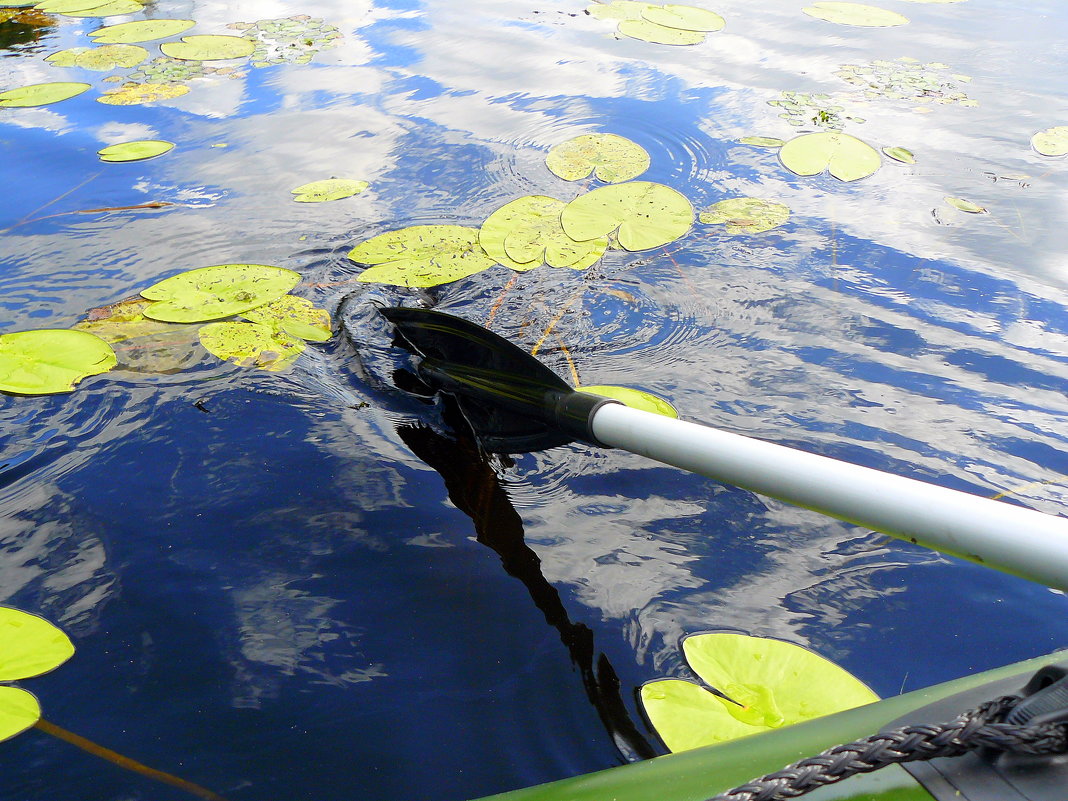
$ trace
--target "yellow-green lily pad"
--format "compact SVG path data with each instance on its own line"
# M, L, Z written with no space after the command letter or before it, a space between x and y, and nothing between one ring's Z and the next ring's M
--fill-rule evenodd
M963 212L977 214L986 212L985 208L967 200L958 197L950 196L945 196L944 199L946 203Z
M148 55L148 51L138 45L116 44L97 47L77 47L59 51L48 56L45 60L55 66L64 67L75 67L97 71L108 71L118 68L131 68L141 63Z
M644 10L654 6L654 4L632 0L615 0L609 3L598 3L587 6L586 13L599 20L640 20Z
M111 346L100 338L86 332L67 329L39 329L0 335L0 391L27 395L50 394L72 391L77 383L86 377L107 372L115 366L116 358Z
M172 99L189 93L189 87L183 84L149 83L128 83L116 89L108 91L96 98L97 102L113 105L139 105Z
M164 154L173 149L174 143L163 140L139 140L119 143L105 147L98 151L98 155L103 162L127 162L143 160L154 158Z
M55 13L64 14L99 7L106 4L100 0L44 0L44 2L40 2L33 6L36 10L48 13Z
M879 169L882 163L878 153L874 148L853 136L839 132L817 132L796 137L785 144L779 151L779 158L784 166L799 175L809 176L828 170L834 177L847 182L870 176Z
M185 323L214 320L240 314L277 299L289 292L300 280L300 274L280 267L256 264L224 264L190 270L160 281L141 292L142 297L156 302L144 310L144 316L157 320Z
M334 178L315 181L303 184L291 190L296 202L323 202L342 199L354 196L364 190L369 186L368 182L349 179L341 179Z
M628 37L652 43L676 46L683 46L699 44L705 41L707 35L702 31L692 31L660 25L643 18L639 20L626 19L620 22L617 27L618 32Z
M850 2L816 2L811 6L801 9L808 15L831 22L840 24L865 27L890 27L906 24L910 21L901 14L874 6Z
M700 213L699 220L705 224L724 224L727 234L755 234L770 230L784 224L790 216L789 208L782 203L749 197L727 199L716 203L708 211Z
M611 385L590 385L576 387L578 391L618 400L628 406L633 408L658 414L672 418L678 418L678 412L669 402L651 393L631 388Z
M317 308L309 299L287 294L277 300L241 314L249 321L280 329L292 336L311 341L322 342L328 340L332 335L330 314L325 309Z
M908 164L915 164L916 160L914 154L907 149L902 147L893 146L891 147L885 147L881 150L886 156L894 160Z
M160 45L161 52L174 59L201 61L243 58L251 55L255 50L255 45L251 40L236 36L224 35L189 35L176 42L167 42Z
M38 616L7 607L0 607L0 681L14 681L40 675L54 669L69 659L74 653L74 646L66 634L48 621Z
M706 32L715 32L724 28L725 24L724 18L714 12L694 6L678 4L667 4L662 6L651 5L641 10L641 15L645 20L661 26L691 31Z
M647 170L650 163L650 156L641 146L626 138L610 133L580 135L552 147L546 157L546 165L553 174L568 181L582 180L593 173L598 179L607 183L616 183L631 180Z
M196 24L194 20L174 19L153 19L127 22L99 28L88 35L98 44L136 43L165 38L179 34L191 28Z
M10 687L0 687L0 741L8 739L28 729L37 723L41 716L41 710L37 699L30 693L18 688Z
M198 333L201 344L211 353L222 360L244 367L250 367L275 372L288 368L306 347L302 340L272 326L249 322L216 322L202 326Z
M523 272L546 263L553 267L570 267L574 269L585 269L598 261L607 249L608 243L606 236L579 243L572 239L562 230L560 215L566 204L561 200L545 196L535 195L518 198L504 205L489 216L479 231L479 241L486 253L503 265Z
M113 0L90 8L60 12L65 16L80 18L100 18L132 14L142 11L144 7L138 0Z
M774 149L782 147L786 142L781 139L772 137L756 136L747 136L739 139L738 143L759 147Z
M159 321L144 317L143 310L153 302L142 298L133 298L92 310L86 319L77 323L73 328L94 334L113 345L117 345L118 370L150 374L174 374L187 368L195 359L196 329L192 326Z
M81 94L90 88L90 84L78 82L51 82L26 86L0 92L0 108L29 107L34 107L46 105L66 100Z
M381 234L358 245L349 252L348 257L355 263L373 265L359 275L358 281L412 287L431 287L461 279L495 266L497 262L483 250L478 240L478 229L454 225L419 225Z
M877 701L879 696L847 671L806 648L782 641L730 633L715 633L685 637L682 648L689 666L707 684L732 699L727 700L692 682L672 679L648 683L641 688L640 697L651 722L667 747L674 752L720 743L798 723Z
M561 223L566 234L576 241L584 241L608 235L615 231L620 246L629 251L637 251L658 247L678 239L689 231L693 223L693 209L688 199L672 188L657 183L633 181L598 188L573 200L566 205L561 215Z
M1031 140L1032 147L1039 153L1046 156L1062 156L1068 153L1068 126L1055 126L1034 134Z

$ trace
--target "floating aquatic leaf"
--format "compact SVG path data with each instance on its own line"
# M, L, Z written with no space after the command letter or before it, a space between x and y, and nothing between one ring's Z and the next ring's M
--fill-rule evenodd
M651 5L641 11L642 17L648 21L666 27L692 31L709 32L715 32L721 30L725 25L725 20L719 15L711 11L693 6L677 4L667 4L663 6Z
M27 107L41 106L66 100L81 94L90 88L90 84L77 82L53 82L49 83L36 84L0 92L0 108Z
M161 52L172 58L197 61L224 60L248 57L255 51L255 45L250 41L242 37L225 35L193 35L184 37L179 42L167 42L160 45Z
M330 314L325 309L317 308L309 299L287 294L277 300L241 314L251 322L281 329L291 336L306 340L320 342L328 340L332 335Z
M183 83L196 78L241 78L245 73L232 66L211 66L205 62L174 59L166 56L162 56L154 59L137 70L128 74L126 78L126 82L164 84Z
M945 202L963 212L976 214L986 212L985 208L965 199L951 196L944 196Z
M101 0L46 0L37 4L33 7L42 12L65 14L97 7L107 4Z
M356 263L374 265L359 275L360 281L412 287L430 287L461 279L494 266L497 262L483 250L478 241L478 229L454 225L419 225L381 234L357 245L347 256Z
M368 182L349 179L340 179L332 178L307 183L290 190L296 196L292 199L298 202L323 202L347 198L360 193L369 186Z
M544 263L554 267L570 267L576 269L586 269L600 259L608 245L607 237L602 237L578 243L564 232L560 221L561 213L566 204L558 199L545 196L525 196L509 202L491 214L480 229L479 241L486 253L503 265L520 271L532 269Z
M74 653L74 646L66 634L48 621L38 616L7 607L0 607L0 681L14 681L44 674L54 669L69 659Z
M879 154L875 149L855 137L839 132L820 132L800 136L787 142L779 151L779 157L784 166L799 175L808 176L818 174L826 169L835 177L846 182L860 179L872 175L881 165Z
M700 222L707 224L724 224L727 234L753 234L770 230L786 222L790 214L789 208L785 205L777 202L748 197L726 199L715 204L707 211L699 215Z
M615 231L620 245L626 250L635 251L659 247L683 236L693 225L693 209L689 201L677 191L666 186L649 182L635 181L602 187L580 196L566 205L561 215L561 223L566 234L576 241L583 241L607 235Z
M100 28L88 34L99 44L132 43L145 42L165 38L179 34L187 30L196 24L194 20L172 19L153 19L128 22Z
M132 14L143 10L143 5L137 0L115 0L86 9L61 12L65 16L80 18L99 18Z
M799 127L816 127L828 130L841 130L847 122L863 123L864 119L843 113L844 107L838 97L823 93L812 94L787 91L783 91L779 100L767 101L769 105L780 108L779 116L792 125Z
M839 24L868 27L888 27L906 24L910 21L905 17L895 12L872 6L850 2L817 2L812 5L803 9L804 13L814 17Z
M271 326L248 322L216 322L202 326L198 333L201 344L211 353L221 359L245 367L252 367L269 371L279 371L289 367L306 347L303 341Z
M580 180L593 173L598 179L607 183L615 183L631 180L647 170L650 163L650 156L642 147L630 140L614 134L604 133L580 135L552 147L546 157L546 165L555 175L569 181Z
M162 140L138 140L110 145L98 151L98 155L103 162L128 162L154 158L170 151L174 147L174 143Z
M916 160L914 154L906 148L900 147L883 147L882 152L888 157L897 161L908 164L915 164Z
M144 309L144 315L157 320L186 323L213 320L243 313L279 298L291 290L300 280L299 273L274 266L254 264L225 264L190 270L160 281L141 292L142 297L158 302Z
M785 144L784 140L778 138L758 136L748 136L738 139L739 143L758 147L771 148L779 148Z
M139 64L148 56L148 52L140 46L124 44L115 44L96 47L76 47L57 52L44 59L55 66L66 67L75 67L98 71L108 71L118 68L130 68Z
M41 709L35 697L30 693L14 687L0 687L0 740L8 739L34 726L41 717Z
M302 64L310 62L313 56L320 50L337 46L344 36L336 26L327 24L324 19L302 15L295 15L287 18L266 19L251 23L231 23L228 28L243 31L242 36L253 42L256 47L250 57L252 67L262 68L284 63Z
M96 100L101 103L115 105L137 105L175 98L188 93L189 87L179 84L145 83L128 83L117 89L107 91Z
M655 7L653 4L631 0L614 0L609 3L599 3L587 6L586 13L598 19L605 20L640 20L645 9Z
M641 688L641 700L650 720L667 747L675 752L728 741L878 701L878 696L847 671L803 647L776 640L726 633L713 633L684 638L682 647L689 666L705 682L733 700L725 699L689 681L667 680L648 683Z
M878 60L862 65L841 65L835 74L861 91L855 100L905 100L922 103L955 104L974 107L977 103L960 90L959 83L969 80L966 76L950 74L948 65L936 63L923 63L908 57L902 57L894 61Z
M1038 153L1048 156L1062 156L1068 153L1068 126L1057 126L1036 133L1031 140L1031 145Z
M672 418L678 418L678 412L669 402L651 393L626 387L606 385L577 386L578 391L618 400L630 407L658 414Z
M920 3L933 4L949 4L953 3L966 2L966 0L903 0L906 2Z
M107 372L116 365L116 357L109 344L89 333L67 329L40 329L0 335L0 391L27 395L50 394L72 391L77 383L86 377Z
M644 19L639 20L625 19L618 24L617 29L619 33L632 38L652 43L679 46L694 45L705 41L707 35L703 32L679 29L657 24Z
M139 298L134 298L92 310L87 319L76 324L75 329L89 332L114 345L121 345L115 350L118 361L117 369L150 374L178 373L195 360L196 329L192 326L163 322L144 317L143 312L153 301ZM131 347L120 347L124 343L129 343Z

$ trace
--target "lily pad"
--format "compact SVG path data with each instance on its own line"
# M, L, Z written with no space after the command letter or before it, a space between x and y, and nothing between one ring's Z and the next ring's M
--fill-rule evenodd
M778 227L786 222L790 214L789 208L785 205L777 202L748 197L726 199L715 204L707 211L700 214L698 219L705 224L724 224L727 234L756 234Z
M369 186L368 182L349 179L339 179L333 178L320 180L304 184L291 190L295 196L293 199L298 202L323 202L347 198L360 193Z
M689 231L693 223L693 209L688 199L675 190L663 185L649 182L634 181L599 188L577 198L566 205L561 215L561 223L566 234L578 242L608 235L615 231L620 245L626 250L637 251L658 247L680 238Z
M985 208L965 199L951 196L945 196L944 199L946 203L963 212L975 214L983 213L987 211Z
M348 257L356 263L374 265L359 275L359 281L411 287L429 287L451 282L477 273L496 265L496 261L484 251L478 241L478 229L454 225L419 225L381 234L358 245L349 252Z
M137 0L112 0L112 2L103 3L90 8L60 12L65 16L80 18L100 18L132 14L142 11L144 7L142 3Z
M289 367L306 347L303 341L269 325L249 322L216 322L202 326L198 332L201 344L211 353L221 359L245 367L252 367L269 371L279 371Z
M98 151L98 155L103 162L129 162L154 158L170 151L174 147L174 143L162 140L137 140L108 146Z
M773 137L755 136L747 136L739 139L738 143L759 147L776 149L781 147L785 144L785 140Z
M859 139L841 132L819 132L799 136L789 141L779 150L779 157L783 165L798 175L809 176L828 170L834 177L847 182L870 176L881 167L881 160L877 151Z
M78 11L99 7L105 3L100 0L46 0L38 3L33 7L41 12L66 14L69 12Z
M0 740L8 739L28 729L37 723L41 716L41 710L36 698L30 693L15 687L0 687Z
M645 9L655 7L655 4L648 3L635 0L614 0L609 3L597 3L586 7L586 13L599 20L640 20Z
M179 42L167 42L160 45L161 52L172 58L197 61L224 60L249 57L254 51L256 46L250 41L242 37L225 35L193 35L184 37Z
M86 332L67 329L40 329L0 335L0 391L27 395L50 394L72 391L77 383L86 377L107 372L115 366L116 358L111 346L100 338Z
M81 94L90 88L90 84L77 82L53 82L49 83L36 84L0 92L0 108L27 107L37 107L66 100Z
M174 19L153 19L128 22L99 28L88 35L98 44L136 43L165 38L179 34L191 28L196 24L194 20Z
M118 68L131 68L141 63L148 55L148 51L138 45L116 44L97 47L77 47L59 51L49 56L45 60L55 66L66 67L75 67L97 71L108 71Z
M44 674L54 669L69 659L73 654L75 649L68 636L54 625L41 617L7 607L0 607L0 681L14 681Z
M582 180L593 173L598 179L607 183L616 183L631 180L647 170L650 163L650 156L641 146L626 138L610 133L580 135L552 147L546 157L546 165L553 174L568 181Z
M644 19L638 20L627 19L620 22L617 28L618 32L628 37L652 43L677 46L695 45L705 41L707 35L703 32L679 29L657 24Z
M598 261L607 249L608 243L606 236L580 242L571 239L563 230L560 219L565 203L555 198L535 195L516 199L499 208L488 217L479 231L479 241L486 253L503 265L519 271L525 271L546 263L553 267L570 267L576 269L585 269Z
M243 317L252 322L280 329L292 336L306 340L320 342L327 341L332 335L330 314L325 309L317 308L309 299L287 294L277 300L244 313Z
M182 371L195 361L196 329L191 326L164 322L144 317L143 312L153 301L140 298L134 298L92 310L87 318L73 326L77 330L87 331L114 345L120 345L116 349L119 370L150 374L172 374Z
M1062 156L1068 153L1068 126L1057 126L1036 133L1031 140L1032 147L1039 153L1046 156Z
M672 418L678 418L678 412L669 402L651 393L626 387L606 385L577 386L578 391L618 400L629 407L658 414Z
M801 9L808 15L831 22L847 25L867 27L888 27L906 24L910 21L904 16L892 11L868 5L850 2L816 2L811 6Z
M692 682L672 679L648 683L641 688L641 700L650 720L669 749L676 752L731 740L779 728L877 701L877 695L847 671L806 648L781 641L729 633L715 633L685 637L682 648L689 666L706 683L728 697L729 701Z
M708 32L715 32L721 30L725 25L725 20L719 15L711 11L693 6L677 4L667 4L663 6L652 5L641 10L641 15L645 20L661 26L691 31Z
M908 164L915 164L916 160L914 154L906 148L900 147L885 147L881 150L885 155L894 160Z
M108 91L96 98L97 102L114 105L138 105L176 98L189 92L189 87L181 84L149 83L128 83L116 89Z
M144 316L157 320L185 323L214 320L240 314L277 299L289 292L300 280L300 274L290 270L273 266L256 264L224 264L189 270L161 281L140 292L143 298L158 301L144 310Z

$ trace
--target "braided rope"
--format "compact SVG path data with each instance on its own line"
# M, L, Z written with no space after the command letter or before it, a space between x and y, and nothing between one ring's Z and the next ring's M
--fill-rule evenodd
M1032 754L1068 753L1068 728L1060 724L1021 726L1001 722L1005 715L1020 700L1015 696L1003 696L962 714L949 723L932 725L911 725L880 733L846 744L833 747L816 756L804 759L782 769L716 796L708 801L779 801L798 797L822 786L835 783L856 774L871 772L892 764L957 756L981 748Z

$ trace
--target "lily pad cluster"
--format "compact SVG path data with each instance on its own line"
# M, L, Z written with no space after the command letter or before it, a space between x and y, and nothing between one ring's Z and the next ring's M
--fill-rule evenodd
M725 25L725 20L715 12L694 6L679 4L655 4L630 0L613 0L607 3L597 3L586 8L586 13L598 19L617 22L617 34L657 44L674 45L692 45L704 42L708 33L721 30Z
M730 741L878 701L878 695L850 673L808 649L787 642L732 633L710 633L685 637L681 646L689 667L705 685L678 679L659 680L642 685L640 695L645 713L667 747L674 752Z
M65 633L44 619L12 608L0 607L0 682L14 682L48 673L68 660L74 653L74 646ZM34 726L41 717L41 709L36 697L23 689L5 685L0 687L0 740L6 740Z
M238 22L227 25L231 29L241 31L241 35L253 43L254 49L251 55L251 67L262 68L286 63L297 64L306 64L321 50L337 46L344 36L336 26L327 23L324 19L307 15L295 15L289 17L258 20L252 23Z
M923 63L909 57L903 57L896 60L877 60L861 65L847 64L841 65L835 74L859 90L856 100L905 100L918 103L957 104L965 106L978 106L977 101L971 100L959 85L969 82L971 78L962 74L952 73L949 65L938 62Z
M814 127L826 130L841 130L848 123L860 124L866 121L862 118L844 113L845 108L837 97L824 93L804 93L783 90L779 99L770 101L767 104L780 109L779 117L795 127Z

